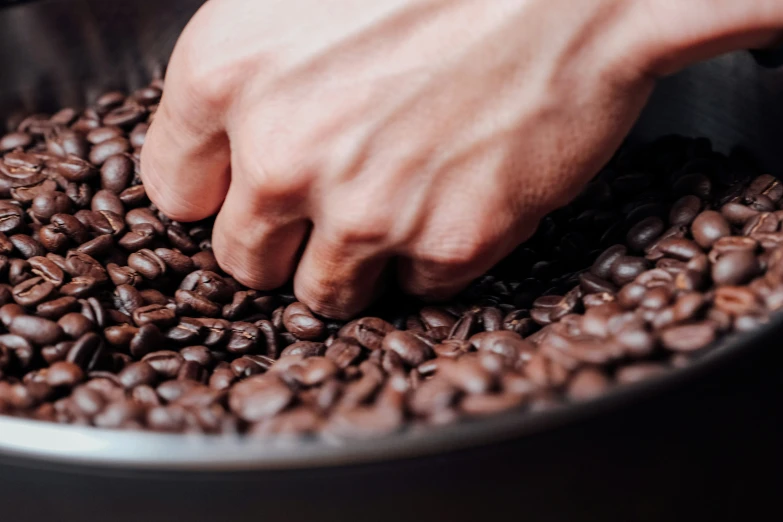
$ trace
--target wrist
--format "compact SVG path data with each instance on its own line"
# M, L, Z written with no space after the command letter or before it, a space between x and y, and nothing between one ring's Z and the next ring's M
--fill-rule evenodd
M783 3L778 0L744 0L740 2L733 0L648 0L637 2L636 23L639 33L635 40L638 54L646 71L655 76L664 76L675 72L693 63L731 51L749 49L765 49L781 43L783 32Z

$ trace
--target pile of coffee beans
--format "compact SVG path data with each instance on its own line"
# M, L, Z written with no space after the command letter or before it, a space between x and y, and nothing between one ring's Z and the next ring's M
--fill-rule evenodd
M433 306L390 293L364 317L345 323L319 319L287 289L263 293L243 287L220 270L211 251L211 221L187 224L170 221L149 202L139 176L139 152L163 90L161 81L129 94L106 92L87 110L64 109L54 114L35 114L10 123L0 146L0 412L26 418L99 427L177 432L378 436L416 425L442 424L514 409L536 411L558 403L591 399L618 385L636 382L689 364L729 333L754 329L783 304L783 184L758 170L740 149L726 156L713 151L709 140L668 137L646 146L622 149L574 203L544 218L536 235L452 302Z

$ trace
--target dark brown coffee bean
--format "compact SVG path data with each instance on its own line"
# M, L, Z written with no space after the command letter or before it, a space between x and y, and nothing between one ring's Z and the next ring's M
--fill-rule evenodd
M158 257L154 252L148 249L142 249L131 254L128 259L128 265L146 278L152 280L156 279L166 273L166 265L163 260Z
M32 200L31 207L31 215L41 223L45 224L49 223L51 218L56 214L65 213L69 213L72 207L71 202L67 195L61 192L55 191L38 195Z
M153 251L158 257L164 261L170 271L176 274L183 275L188 274L194 270L194 264L190 257L183 254L177 250L165 248L158 248Z
M730 224L738 226L743 226L750 220L758 215L760 212L751 208L736 202L730 202L721 207L720 212Z
M185 361L183 357L178 353L173 351L164 350L148 353L141 360L150 366L161 378L166 380L176 378L180 371Z
M132 160L126 154L117 154L107 158L101 167L100 173L102 189L106 190L118 195L127 189L133 177L133 173L134 169Z
M234 292L230 285L217 273L202 270L198 270L185 277L180 285L180 289L185 290L192 291L216 303L227 303L232 299Z
M219 269L219 267L212 252L206 251L202 251L190 256L196 269L203 271L209 271L213 272Z
M139 424L145 415L146 409L143 405L132 399L108 403L101 412L95 416L93 421L96 426L102 428L123 428L141 426Z
M105 211L109 211L121 216L125 215L125 208L122 202L114 192L102 189L95 193L91 201L91 208L94 212Z
M494 378L491 373L484 369L477 358L465 356L455 361L447 359L439 361L437 375L443 377L448 382L457 388L467 393L474 394L481 394L490 391L494 384Z
M39 345L47 345L54 344L62 339L64 333L57 323L47 319L39 317L26 315L17 315L11 322L9 329L12 334L19 335Z
M385 350L392 351L398 354L404 363L411 367L416 367L434 355L430 347L415 336L405 331L394 331L387 334L383 339L382 348Z
M218 317L221 313L221 307L215 303L195 292L184 290L177 290L175 294L175 298L177 305L177 310L180 315L198 315L208 317Z
M354 339L362 346L370 350L380 350L384 337L387 333L397 330L394 326L380 318L372 317L366 317L348 323L338 331L338 337L342 337Z
M701 322L672 327L663 331L661 335L661 343L669 350L680 352L688 352L702 349L714 341L716 337L716 332L715 325L710 322Z
M146 362L138 362L130 365L123 369L118 375L119 380L126 389L131 389L140 385L154 385L157 379L157 375L155 370L151 365Z
M296 341L285 348L281 353L281 357L294 356L305 358L315 356L320 356L324 354L326 348L323 343L310 341Z
M93 146L89 154L89 161L95 165L102 165L106 160L112 156L130 151L130 145L127 139L121 136L116 137L105 140Z
M691 226L691 231L696 242L703 248L710 248L719 238L731 235L731 229L729 224L721 214L715 211L707 210L698 215L693 222Z
M700 211L702 207L702 201L697 197L690 194L679 199L673 204L669 213L669 225L685 226L689 226L693 221Z
M12 132L4 135L0 140L0 152L7 152L16 149L23 149L29 146L33 143L33 138L27 132Z
M92 371L98 363L100 359L102 351L102 343L101 338L96 334L91 332L83 335L74 343L67 356L66 361L71 362L77 365L85 371Z
M748 187L745 192L745 197L752 197L760 195L764 195L774 202L778 203L783 195L783 188L778 179L768 174L764 174L755 178Z
M147 324L153 324L159 327L173 326L177 320L175 312L164 305L153 304L137 308L132 315L134 323L140 327Z
M260 347L261 338L260 333L257 327L251 323L241 322L235 322L230 327L230 335L227 342L226 348L228 352L242 355L257 352Z
M16 234L9 237L9 239L13 244L15 248L26 260L36 256L45 256L47 252L46 251L41 244L28 235Z
M85 253L71 250L66 257L66 269L70 275L77 277L82 276L94 279L98 282L103 282L108 280L108 275L102 264L92 257Z
M36 277L26 280L20 283L13 288L13 295L14 299L19 305L32 308L44 301L49 299L55 293L55 287L51 282L47 281L41 277Z
M143 357L153 351L158 350L165 345L165 339L158 327L152 323L148 323L141 326L137 330L130 328L125 329L126 334L132 332L132 337L128 340L130 354L136 358Z
M324 323L314 316L312 313L304 304L297 302L286 307L283 317L283 322L286 329L298 338L304 340L322 340L325 336L325 327Z
M665 228L664 222L658 216L651 216L639 222L630 229L626 237L626 243L633 251L642 252L650 245L664 232Z
M78 386L72 393L71 398L78 409L84 414L88 416L93 416L97 414L102 410L106 403L106 401L100 393L85 386Z
M282 382L271 375L261 375L249 378L235 385L231 390L229 396L229 404L232 411L243 420L250 422L256 422L272 416L283 410L294 398L292 391Z
M93 330L95 327L94 323L86 317L80 313L75 312L71 312L60 317L57 323L65 334L72 339L76 340ZM74 298L73 303L74 305L78 304Z
M633 281L636 277L649 268L649 264L647 260L638 257L624 256L620 256L614 262L611 269L611 281L618 286L622 286Z
M757 312L759 308L759 303L757 297L752 291L745 287L731 286L724 286L715 290L714 305L720 311L730 315L740 315L753 314Z
M43 278L54 285L55 287L59 287L64 282L65 276L63 270L48 258L40 256L35 256L28 259L28 262L32 273Z
M106 268L111 281L117 286L124 285L136 286L142 282L142 276L137 271L130 267L126 266L119 266L110 262Z
M73 363L61 361L62 362L56 362L50 366L47 372L47 385L54 387L63 387L72 388L81 382L84 378L84 373L80 367Z
M757 259L754 253L750 251L734 251L723 254L715 263L712 268L712 277L714 282L718 285L736 285L744 283L748 281L758 273L760 267Z

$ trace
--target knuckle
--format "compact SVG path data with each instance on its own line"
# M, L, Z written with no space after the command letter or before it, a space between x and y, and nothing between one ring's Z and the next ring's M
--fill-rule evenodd
M342 245L354 245L358 244L369 245L380 245L386 242L394 222L392 216L381 206L373 209L362 206L360 207L353 207L349 210L334 209L330 216L334 221L335 232L332 234L336 242Z

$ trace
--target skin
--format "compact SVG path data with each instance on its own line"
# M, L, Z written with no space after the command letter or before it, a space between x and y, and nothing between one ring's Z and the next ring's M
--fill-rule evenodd
M142 174L151 200L176 221L195 221L217 213L212 245L220 266L246 286L272 290L293 277L296 296L318 314L339 318L351 317L368 305L394 276L405 291L432 300L452 296L530 236L542 215L570 201L616 150L638 116L659 77L725 51L770 45L783 29L783 2L772 0L581 0L576 10L572 0L211 0L196 14L180 38L169 64L165 93L142 152Z

